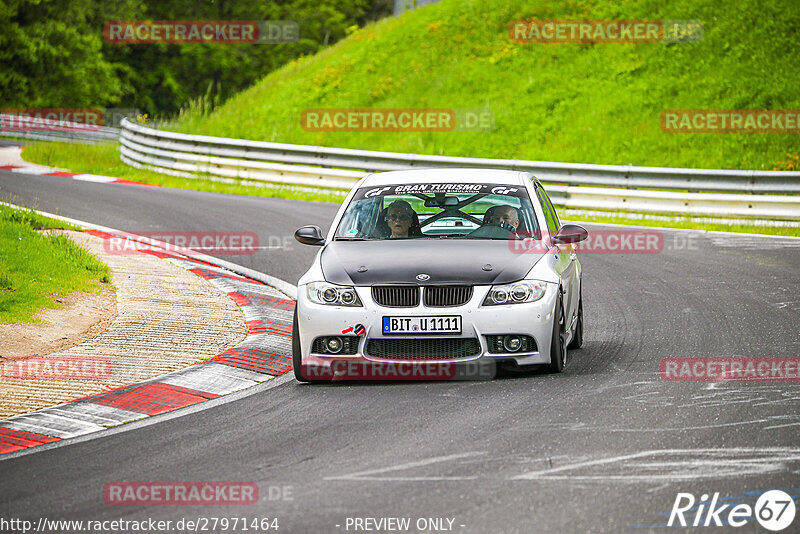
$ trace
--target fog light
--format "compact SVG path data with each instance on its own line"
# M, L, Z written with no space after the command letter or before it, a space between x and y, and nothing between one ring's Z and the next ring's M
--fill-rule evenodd
M329 353L335 354L341 351L343 345L342 340L338 337L328 337L325 342L326 348Z
M513 335L509 335L504 337L503 341L503 345L506 350L510 352L515 352L519 350L522 345L522 341L519 336Z

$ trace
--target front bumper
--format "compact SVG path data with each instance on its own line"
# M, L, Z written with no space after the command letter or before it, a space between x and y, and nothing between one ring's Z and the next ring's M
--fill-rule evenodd
M364 307L351 307L320 305L308 300L305 286L299 286L297 303L300 344L303 362L326 368L341 367L341 362L404 362L417 366L434 366L443 362L481 362L514 361L520 366L550 363L550 347L558 285L548 283L544 297L536 302L490 306L480 306L492 286L475 286L470 301L463 305L451 307L426 307L422 301L417 307L384 307L373 301L371 287L355 287ZM476 339L480 347L471 356L438 359L434 353L427 359L382 358L369 354L367 350L368 341L376 339L425 340L436 338ZM460 315L462 319L462 334L443 335L419 334L415 335L395 334L385 335L382 330L383 316L430 316L434 315ZM326 354L312 350L312 342L319 337L353 335L352 329L358 325L363 325L365 331L358 341L356 354ZM531 336L535 341L535 351L499 353L490 352L486 336L514 334Z

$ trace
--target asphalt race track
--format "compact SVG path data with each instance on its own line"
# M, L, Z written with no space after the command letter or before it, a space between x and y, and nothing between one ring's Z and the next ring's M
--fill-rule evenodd
M661 380L658 362L668 357L797 357L800 347L800 240L664 231L664 250L659 254L584 255L585 348L570 353L570 364L563 375L505 376L487 382L302 385L288 379L271 389L177 417L156 417L147 425L133 425L89 439L0 461L0 516L32 519L171 519L210 517L279 518L280 533L348 532L348 518L393 517L452 519L453 533L662 531L678 492L721 496L746 502L747 492L781 488L796 495L800 484L800 381L675 382ZM263 245L280 242L282 248L266 248L251 256L224 256L229 260L295 283L317 250L290 240L294 230L304 224L328 225L337 210L335 205L76 181L68 178L0 172L0 200L36 206L42 210L128 231L254 231ZM108 506L102 497L105 484L116 481L211 481L256 481L262 496L254 506ZM738 531L764 531L751 523ZM290 488L282 496L269 488Z

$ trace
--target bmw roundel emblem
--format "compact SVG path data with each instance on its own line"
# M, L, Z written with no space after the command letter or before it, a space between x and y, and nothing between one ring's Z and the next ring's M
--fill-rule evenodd
M430 279L430 275L423 273L421 273L416 276L416 278L417 280L422 281L426 281Z

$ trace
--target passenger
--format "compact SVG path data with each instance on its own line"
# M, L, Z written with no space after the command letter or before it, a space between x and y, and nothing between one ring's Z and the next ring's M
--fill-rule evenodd
M484 216L484 224L498 225L502 227L510 229L512 232L519 228L520 223L517 209L508 205L502 205L500 206L494 206L488 209Z
M386 212L385 220L391 232L390 238L415 237L422 236L422 234L418 216L409 203L403 200L396 200L387 207Z

